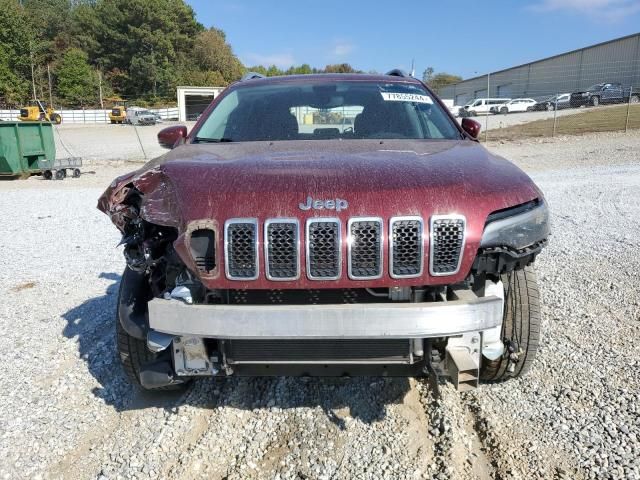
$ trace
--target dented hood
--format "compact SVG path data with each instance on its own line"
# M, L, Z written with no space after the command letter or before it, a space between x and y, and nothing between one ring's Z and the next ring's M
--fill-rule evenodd
M150 222L179 228L196 219L223 219L235 217L295 217L302 213L300 203L307 204L309 196L314 200L345 200L349 206L341 213L349 215L418 215L428 211L432 213L472 213L485 203L486 209L495 210L530 200L539 195L529 177L511 163L490 154L478 143L467 141L356 141L264 142L184 145L149 163L136 172L117 179L100 199L99 208L108 213L121 188L131 183L144 194L141 216ZM334 215L336 211L311 209L313 215Z
M311 141L262 142L183 145L152 161L139 170L115 180L99 200L99 208L108 214L121 230L128 214L122 204L129 188L134 187L143 194L139 215L149 222L177 228L181 236L199 222L207 222L218 227L231 218L257 218L260 223L269 218L298 218L302 224L309 217L338 217L344 224L353 216L376 216L386 220L395 216L419 215L427 221L434 214L462 214L467 220L465 255L459 279L465 278L474 259L487 216L491 212L529 201L542 196L529 177L513 164L490 153L475 141L346 140ZM332 208L307 209L309 198L319 206ZM334 205L342 206L338 212Z

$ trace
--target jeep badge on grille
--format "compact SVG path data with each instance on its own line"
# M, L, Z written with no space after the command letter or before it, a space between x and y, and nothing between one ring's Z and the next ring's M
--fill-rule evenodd
M334 199L322 200L314 200L311 196L307 196L306 203L300 203L299 208L306 211L311 209L318 210L327 209L331 210L335 210L339 212L348 208L348 203L346 200L338 198Z

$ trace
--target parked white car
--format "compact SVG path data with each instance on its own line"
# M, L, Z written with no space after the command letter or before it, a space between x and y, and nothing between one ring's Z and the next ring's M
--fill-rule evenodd
M510 98L479 98L469 102L459 110L459 115L463 117L481 115L488 115L491 111L492 108L499 108L503 104L511 100Z
M524 112L533 110L533 106L537 103L535 99L529 98L517 98L511 100L500 106L495 109L494 113L502 113L504 114L518 112Z
M156 114L147 109L139 107L130 107L126 109L127 113L126 122L133 125L155 125L158 121Z

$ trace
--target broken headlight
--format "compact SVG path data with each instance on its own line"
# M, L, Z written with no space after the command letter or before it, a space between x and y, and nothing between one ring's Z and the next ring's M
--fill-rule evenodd
M486 222L480 245L482 248L491 247L507 247L516 250L520 250L546 239L550 233L550 222L548 208L543 200L539 199L530 202L490 214Z

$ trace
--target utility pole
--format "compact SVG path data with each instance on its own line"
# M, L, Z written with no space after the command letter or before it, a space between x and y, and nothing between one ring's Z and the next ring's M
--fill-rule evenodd
M33 53L31 50L30 54L31 72L32 81L33 101L37 100L36 89L35 85L34 70Z
M101 77L101 73L98 69L97 73L99 82L99 97L101 109L105 110L104 109L103 99L102 82Z
M49 104L53 109L52 92L52 83L51 81L50 66L48 62L47 67L48 80L49 94Z
M486 112L485 125L485 144L488 140L488 123L489 111ZM487 99L490 98L490 73L488 73L487 76Z

